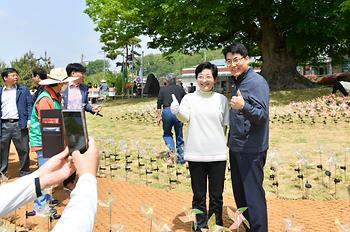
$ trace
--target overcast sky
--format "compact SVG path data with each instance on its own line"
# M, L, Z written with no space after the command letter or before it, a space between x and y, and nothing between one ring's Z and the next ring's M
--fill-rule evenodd
M85 60L103 59L102 45L99 41L99 33L94 31L94 25L91 19L83 12L86 6L84 0L0 0L0 34L1 38L0 43L0 60L10 66L10 61L23 56L27 51L31 50L36 57L44 56L45 50L56 67L65 67L68 63L75 62L80 62L83 53ZM156 50L147 49L147 37L142 37L142 47L138 52L145 51L146 54L151 53L160 53Z

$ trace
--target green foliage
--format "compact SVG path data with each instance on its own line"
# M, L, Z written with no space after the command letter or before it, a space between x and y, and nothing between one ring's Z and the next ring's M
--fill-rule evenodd
M50 69L50 64L45 63L44 65L40 64L39 59L37 59L31 51L29 51L26 53L20 58L10 62L11 63L11 67L15 68L19 73L20 81L20 83L27 86L27 87L31 87L32 85L32 79L31 81L32 75L32 69L36 67L40 67L45 68L48 72Z
M217 59L221 59L223 58L221 50L205 50L203 49L198 52L191 54L184 54L177 52L168 55L156 54L149 54L144 57L144 75L146 76L152 72L156 77L160 77L165 76L169 73L174 73L178 75L181 73L181 69L186 68L190 68L202 62Z
M290 49L294 50L300 58L313 57L317 54L328 52L335 54L345 48L349 48L348 34L350 27L348 23L348 14L345 10L341 12L340 9L348 9L350 4L348 0L322 1L318 0L306 1L302 0L290 1L285 0L279 1L263 1L257 2L253 0L243 1L221 1L216 4L209 0L197 2L166 0L152 0L148 1L134 0L114 0L110 1L92 0L87 0L87 7L85 11L97 25L96 30L102 33L101 41L108 46L124 47L129 39L142 34L148 34L153 40L149 46L153 48L160 48L167 52L179 51L186 52L197 51L201 48L218 48L235 40L242 40L252 49L259 45L264 27L263 23L267 23L268 18L276 29L276 36L282 36Z
M148 45L152 48L158 48L169 54L176 51L184 53L192 53L201 49L220 49L224 46L235 41L243 42L247 47L251 55L261 55L267 65L262 65L262 72L276 79L271 82L284 87L283 81L289 86L296 81L296 64L317 60L327 55L334 58L350 53L350 41L349 37L350 27L348 21L350 17L349 0L336 0L332 1L314 0L307 1L303 0L258 1L254 0L241 1L231 0L214 2L210 0L195 1L183 0L151 0L147 1L137 0L86 0L87 6L85 13L89 15L96 25L96 30L101 33L101 42L105 44L105 47L113 51L125 47L130 39L142 35L148 35L152 40ZM289 77L288 81L282 79Z
M110 66L109 62L108 60L104 60L99 59L92 61L88 62L88 64L86 66L87 71L86 74L89 75L98 74L96 73L107 71Z
M342 3L341 3L340 7L341 5L341 10L344 11L350 11L350 0L347 0Z
M98 72L98 73L86 76L84 82L86 83L90 83L93 85L94 85L96 84L98 87L102 79L106 80L107 84L111 87L113 83L115 84L117 80L116 77L116 76L113 72L109 71L104 72L102 71L103 72Z
M0 61L0 73L5 67L6 69L6 64L5 63Z

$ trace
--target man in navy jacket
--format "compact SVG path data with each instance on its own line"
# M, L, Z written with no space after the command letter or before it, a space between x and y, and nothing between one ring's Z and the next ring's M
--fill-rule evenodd
M1 118L0 125L0 151L1 165L0 170L4 175L7 171L8 165L8 159L11 140L12 140L16 148L20 162L20 175L23 176L30 173L29 166L30 161L29 154L29 138L28 133L29 123L31 115L33 102L29 91L27 87L19 85L18 82L19 77L17 69L11 68L5 68L1 74L4 84L5 85L0 87L0 102L1 106L0 117Z
M83 83L86 70L84 66L79 63L71 63L67 65L66 70L68 76L77 77L79 78L72 83L69 83L69 86L62 92L63 102L63 109L73 109L82 108L87 112L93 113L91 114L97 113L101 110L101 106L100 105L94 107L88 103L88 86ZM79 89L80 91L81 100L80 102L73 105L70 105L72 96L69 92L71 89L73 92L75 87Z
M234 44L223 49L227 66L234 78L234 83L230 105L231 106L230 115L229 149L230 157L231 176L234 196L236 202L237 208L244 207L248 207L248 209L244 214L250 224L251 228L245 231L264 232L268 231L266 199L263 184L264 174L263 170L265 163L268 146L269 128L269 88L265 79L254 71L249 65L249 59L247 49L241 44Z

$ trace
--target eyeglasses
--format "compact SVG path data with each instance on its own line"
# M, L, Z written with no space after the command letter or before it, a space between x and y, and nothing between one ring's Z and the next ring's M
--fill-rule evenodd
M202 80L210 80L215 78L212 76L207 75L209 76L199 75L198 75L197 79Z
M239 57L241 58L236 58L232 60L226 60L226 64L227 66L231 65L235 65L239 64L240 61L246 57Z

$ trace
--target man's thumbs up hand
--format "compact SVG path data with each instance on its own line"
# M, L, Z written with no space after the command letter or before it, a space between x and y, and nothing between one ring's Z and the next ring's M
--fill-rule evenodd
M230 104L233 109L235 109L239 110L243 109L245 102L243 98L239 89L238 88L236 95L237 96L232 96L231 101L230 99Z
M173 94L172 93L172 98L173 100L170 106L170 109L173 114L177 114L179 111L179 103L175 95Z

